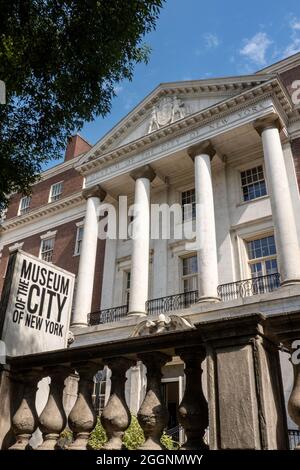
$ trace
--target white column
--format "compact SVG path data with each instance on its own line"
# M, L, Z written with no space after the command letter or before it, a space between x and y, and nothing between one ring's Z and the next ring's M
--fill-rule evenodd
M151 167L147 165L132 172L131 175L135 182L135 198L134 203L137 210L134 220L132 247L131 270L131 281L129 307L129 311L128 315L146 315L145 304L148 299L149 262L149 241L150 219L150 182L154 179L155 174Z
M219 300L217 293L218 281L218 269L214 206L211 166L211 160L216 153L210 142L206 141L188 150L189 155L193 158L195 169L195 185L196 207L196 223L198 274L198 296L199 302L207 301L208 302Z
M281 124L277 115L274 114L258 120L253 125L262 138L266 175L268 190L270 197L275 236L279 262L279 268L281 276L281 284L286 285L300 282L300 253L295 220L288 179L280 137Z
M102 200L104 200L106 193L98 186L91 189L84 190L83 195L87 200L86 207L86 211L84 223L84 228L78 272L75 305L72 321L72 326L87 326L87 316L91 311L93 292L95 267L97 250L98 236L98 210Z

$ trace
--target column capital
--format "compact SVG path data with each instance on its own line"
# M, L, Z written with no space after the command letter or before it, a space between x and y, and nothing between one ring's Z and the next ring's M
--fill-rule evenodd
M140 178L146 178L150 180L151 183L154 179L156 175L155 171L153 169L150 165L146 165L141 167L140 167L130 173L130 176L135 180L139 179Z
M278 115L274 113L273 113L261 118L257 119L253 124L254 128L258 133L261 137L263 131L267 129L272 129L277 128L279 132L282 130L283 126L280 120Z
M83 189L82 193L84 198L87 199L91 197L97 197L102 201L104 200L106 196L106 193L99 184L89 188Z
M189 156L194 160L196 156L203 155L209 155L211 160L213 160L212 159L216 153L216 151L213 146L210 140L206 140L206 141L201 142L191 147L189 147L187 151Z

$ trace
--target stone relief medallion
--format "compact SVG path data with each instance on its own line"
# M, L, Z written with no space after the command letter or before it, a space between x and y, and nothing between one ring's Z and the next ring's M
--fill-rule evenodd
M157 109L157 121L159 126L161 127L166 125L170 123L172 118L173 103L171 98L167 97L162 99Z
M159 103L152 108L149 124L148 133L150 133L158 129L185 117L186 115L185 105L180 99L176 97L165 97L161 99Z
M130 336L132 337L147 336L149 335L165 333L173 331L179 331L195 329L196 328L192 321L179 315L173 314L169 315L161 314L155 319L151 319L143 320L139 323L137 325Z

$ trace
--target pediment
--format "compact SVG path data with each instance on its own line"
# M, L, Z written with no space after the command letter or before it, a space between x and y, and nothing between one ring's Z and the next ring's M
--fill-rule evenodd
M209 108L258 85L270 79L271 75L255 75L220 79L189 81L161 84L126 116L89 151L83 157L78 163L79 166L95 158L124 146L156 131L167 127L172 124L198 112Z

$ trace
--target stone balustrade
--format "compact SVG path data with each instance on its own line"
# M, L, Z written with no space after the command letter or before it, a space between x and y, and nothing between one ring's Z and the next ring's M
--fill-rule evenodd
M73 432L73 441L68 448L82 450L88 448L88 439L96 424L96 414L92 399L94 374L106 365L111 371L111 389L110 396L101 415L101 421L108 439L103 449L116 450L122 449L124 433L130 424L130 414L125 397L126 373L138 361L142 361L147 370L147 390L137 416L145 436L141 449L159 450L163 448L160 439L168 421L168 413L161 391L162 368L175 356L179 356L185 365L186 385L184 395L178 409L179 421L185 432L186 440L181 449L202 450L208 448L204 438L205 431L209 426L209 449L288 449L288 436L279 361L278 346L282 343L291 350L293 339L300 339L300 313L290 315L278 315L267 318L256 314L203 323L193 330L177 331L151 335L95 345L81 346L53 352L8 359L6 370L1 372L0 393L5 388L10 397L10 419L5 433L0 425L2 448L17 450L29 449L31 437L38 427L42 433L43 440L37 450L55 450L61 433L67 426ZM67 417L63 402L63 392L66 379L75 374L79 377L77 398ZM293 420L300 426L300 367L295 365L295 383L289 405L289 412ZM35 402L38 383L44 377L50 377L49 395L44 408L38 417ZM203 365L206 359L206 388L203 384Z

